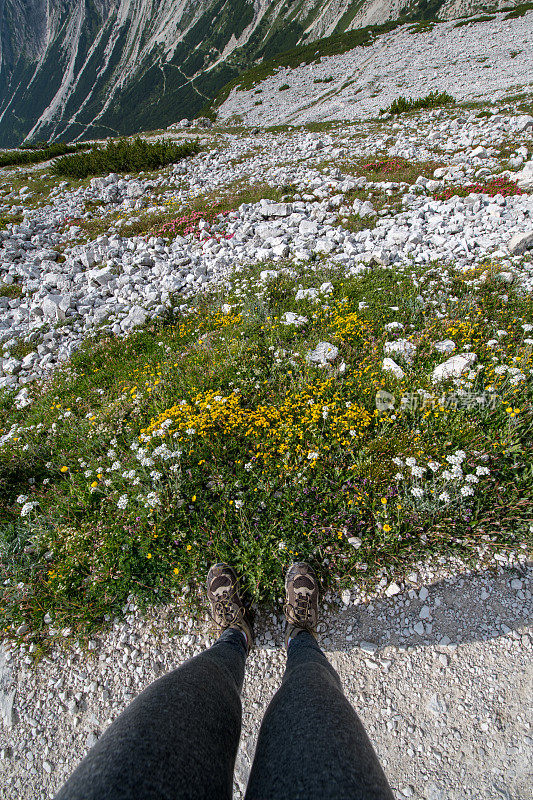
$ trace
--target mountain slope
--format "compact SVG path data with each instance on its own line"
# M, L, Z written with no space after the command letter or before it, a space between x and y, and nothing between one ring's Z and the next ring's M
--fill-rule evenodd
M144 129L165 126L183 116L194 116L228 81L258 61L307 42L360 25L365 15L378 23L406 13L397 0L259 0L160 0L0 0L0 146L13 146L24 140L74 139L131 133ZM411 19L436 14L444 0L419 0L406 9Z

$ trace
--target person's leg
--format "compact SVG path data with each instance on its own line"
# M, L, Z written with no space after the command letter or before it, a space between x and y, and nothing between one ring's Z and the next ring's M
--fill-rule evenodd
M252 643L252 634L236 591L236 578L226 565L216 565L226 571L208 579L208 592L216 621L225 630L215 644L209 649L153 683L133 701L105 732L57 795L56 800L192 800L230 800L232 796L234 764L241 730L241 691L248 645ZM224 578L233 582L230 592L221 588Z
M256 752L244 800L393 800L393 795L383 771L362 724L343 692L339 677L319 647L312 633L316 626L318 591L306 587L298 594L298 587L291 598L289 585L286 611L291 637L288 642L287 665L281 686L269 705L260 728ZM311 571L298 570L291 576L311 586L315 579Z

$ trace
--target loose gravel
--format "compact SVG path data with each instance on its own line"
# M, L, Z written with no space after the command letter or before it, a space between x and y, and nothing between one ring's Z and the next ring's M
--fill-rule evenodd
M531 660L532 565L522 556L508 558L500 554L490 567L468 570L459 564L431 567L421 565L400 585L383 583L372 596L362 595L356 587L344 594L342 603L327 594L326 610L319 627L321 644L340 675L347 696L362 719L398 799L436 800L500 799L526 800L531 784L532 743L531 716L532 677ZM0 783L4 800L43 800L52 796L108 725L141 690L162 674L203 650L214 640L205 619L196 621L172 606L143 615L131 604L124 619L115 621L109 629L82 647L59 638L51 653L36 665L25 648L0 650ZM285 662L281 614L262 611L257 619L257 643L248 660L243 695L243 729L235 772L235 799L243 795L253 756L258 730L266 706L280 684Z

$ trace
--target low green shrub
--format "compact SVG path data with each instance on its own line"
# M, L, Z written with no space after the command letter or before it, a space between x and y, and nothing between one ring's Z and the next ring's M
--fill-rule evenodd
M94 147L88 152L65 156L55 163L53 170L56 175L76 179L83 179L90 176L105 175L112 172L119 173L133 173L143 171L152 171L179 161L183 158L197 154L201 148L197 141L180 144L174 142L159 140L155 142L149 142L137 137L134 141L124 140L110 140L105 147Z
M509 12L505 15L504 19L515 19L523 16L528 12L533 10L533 2L525 2L518 5L514 7L509 7L500 10L505 10Z
M421 109L428 109L442 106L450 104L455 104L455 99L445 91L441 92L433 91L426 96L415 99L406 98L401 96L392 102L390 106L380 111L380 114L389 113L393 115L397 115Z
M15 166L39 163L55 158L79 152L86 149L90 146L86 144L68 145L59 142L44 146L40 143L39 149L30 145L25 145L22 149L9 151L0 153L0 168L10 166Z
M496 16L492 15L481 15L483 16L473 17L462 20L455 24L454 28L460 28L472 24L494 20Z

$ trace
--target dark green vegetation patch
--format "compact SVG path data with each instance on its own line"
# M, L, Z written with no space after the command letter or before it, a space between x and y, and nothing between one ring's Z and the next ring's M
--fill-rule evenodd
M380 111L380 114L389 113L393 115L397 115L423 109L430 109L456 103L455 99L445 91L440 93L435 90L426 96L415 99L409 99L401 96L392 102L390 106Z
M103 148L95 147L88 152L65 156L57 161L53 168L56 175L76 179L83 179L89 176L106 175L113 172L118 173L133 173L143 171L152 171L179 161L183 158L197 154L200 149L198 142L189 142L181 144L160 140L156 142L148 142L137 137L134 141L123 140L111 141Z

